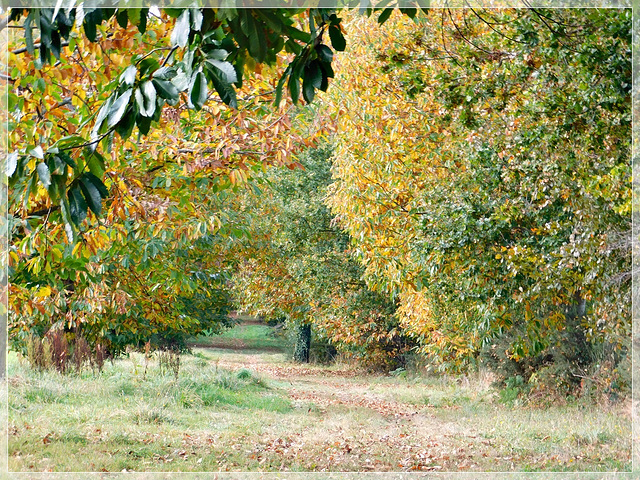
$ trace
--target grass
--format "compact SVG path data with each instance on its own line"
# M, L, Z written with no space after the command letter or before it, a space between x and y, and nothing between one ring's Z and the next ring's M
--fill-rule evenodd
M9 439L10 469L15 471L30 470L82 471L136 469L163 470L164 459L175 458L175 449L191 436L198 438L205 437L225 442L261 427L264 420L277 423L279 417L291 411L292 407L285 393L268 387L261 378L248 370L238 374L217 368L212 361L203 369L200 357L184 356L179 378L161 374L157 365L152 364L144 375L144 356L133 353L130 359L117 360L113 365L107 364L101 375L61 375L56 372L35 372L19 362L15 354L10 355L9 420L12 432ZM212 463L198 464L194 458L192 468L219 470Z
M273 351L286 352L290 350L291 346L285 336L274 333L273 328L263 324L251 323L237 325L219 335L208 337L196 337L189 343L198 347L234 349L246 351L250 350L261 351Z
M161 372L156 358L146 365L141 353L106 365L101 374L64 375L30 370L13 352L9 357L9 471L22 471L298 471L624 471L630 469L631 433L630 409L623 404L601 406L578 402L541 409L502 404L486 376L456 377L365 375L344 366L297 366L287 362L282 351L258 349L269 336L269 328L258 325L244 325L235 329L237 336L226 337L232 348L225 350L222 340L215 348L198 348L182 358L179 376ZM254 347L246 351L235 348L236 338Z

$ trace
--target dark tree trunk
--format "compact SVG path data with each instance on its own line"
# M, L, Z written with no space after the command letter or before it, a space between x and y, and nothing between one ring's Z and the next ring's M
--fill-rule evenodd
M565 312L565 317L568 323L575 320L585 316L586 312L586 300L582 297L579 291L574 294L574 303L567 305Z
M311 324L301 324L296 327L296 341L294 353L294 361L300 363L309 363L309 357L311 338Z

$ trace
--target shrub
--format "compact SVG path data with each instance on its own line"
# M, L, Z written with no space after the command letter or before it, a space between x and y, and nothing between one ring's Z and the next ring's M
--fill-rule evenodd
M613 400L627 393L630 388L630 362L626 347L616 343L597 338L588 339L585 330L577 319L568 318L564 330L547 332L547 346L535 355L528 355L515 358L512 354L512 345L524 336L523 330L517 327L495 339L481 350L480 361L498 376L494 386L504 389L502 395L510 396L517 389L517 396L527 395L531 400L548 401L553 398L588 397L595 400L606 398Z

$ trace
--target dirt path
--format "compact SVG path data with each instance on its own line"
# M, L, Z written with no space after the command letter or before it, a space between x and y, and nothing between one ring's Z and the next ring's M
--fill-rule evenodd
M427 408L419 408L414 405L398 402L370 392L360 393L367 388L366 377L354 370L348 369L341 369L335 370L309 366L266 363L257 355L246 355L246 362L222 360L218 363L220 367L232 370L247 369L257 372L270 380L283 384L292 400L299 403L312 403L325 411L327 406L332 405L366 408L376 412L381 415L398 417L416 415ZM393 388L392 383L381 387Z
M548 414L524 409L513 410L496 402L487 383L455 385L406 381L381 375L368 375L354 369L293 364L272 349L244 351L233 345L221 346L206 351L219 367L234 371L248 368L290 399L294 412L281 417L251 440L250 458L270 470L278 465L277 470L326 471L495 471L578 470L589 471L606 470L619 457L613 444L593 442L581 443L574 429L580 429L587 419L582 412L571 411L576 418L563 427L563 434L556 429L567 420L561 409Z
M482 442L471 427L462 432L454 423L441 420L435 416L433 406L402 402L392 395L399 389L397 384L375 375L366 375L351 369L339 369L274 362L273 358L260 354L241 354L236 350L217 350L219 367L231 370L249 369L286 392L296 408L314 415L317 419L316 425L297 431L293 426L291 435L274 436L256 445L255 451L263 455L275 454L281 456L284 465L303 461L304 456L315 459L309 470L412 471L427 471L479 469L479 465L470 460L474 455L463 453L474 444Z

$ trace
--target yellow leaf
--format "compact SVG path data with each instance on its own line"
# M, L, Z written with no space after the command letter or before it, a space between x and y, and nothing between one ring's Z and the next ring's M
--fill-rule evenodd
M47 286L43 286L45 287L41 287L35 295L37 297L47 297L52 293L51 289Z

